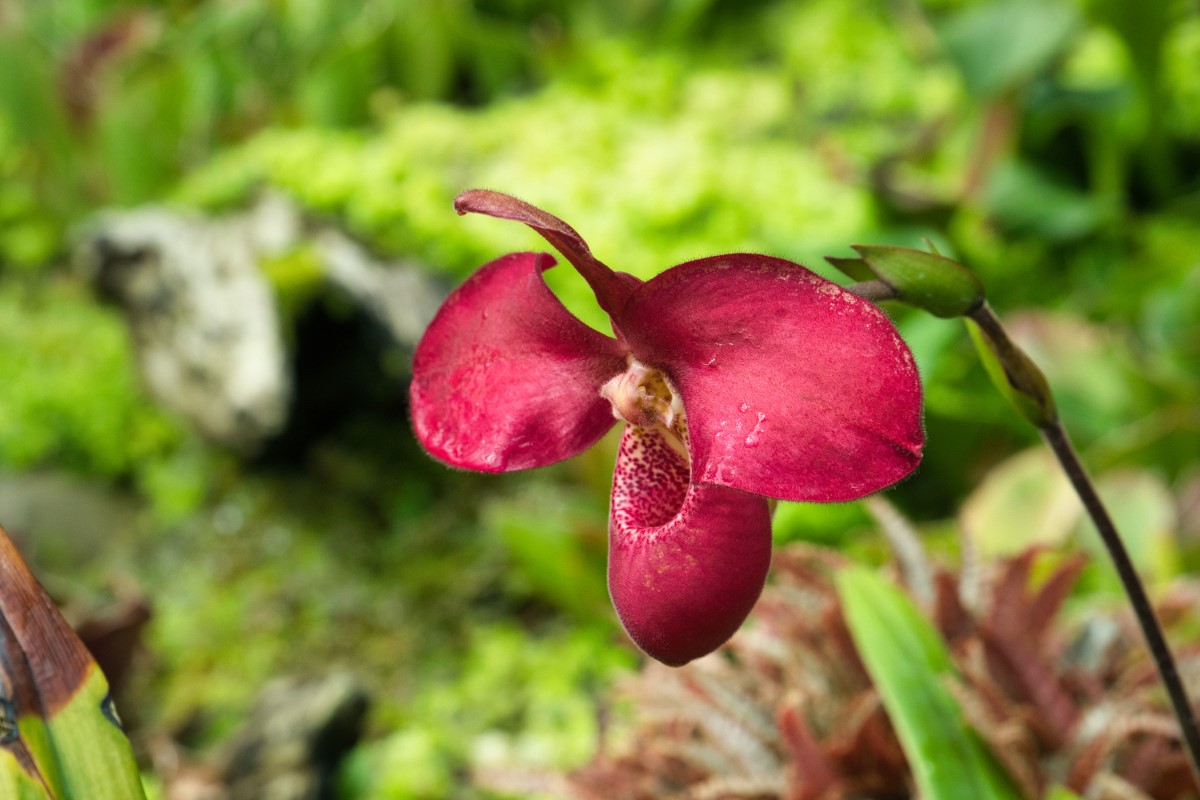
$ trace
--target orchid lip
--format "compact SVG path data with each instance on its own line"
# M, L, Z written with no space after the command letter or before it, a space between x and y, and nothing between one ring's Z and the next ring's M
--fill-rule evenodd
M729 488L692 483L685 411L679 393L663 372L628 356L626 370L607 381L599 393L611 403L614 416L629 422L622 438L615 469L610 511L609 590L620 620L631 639L648 655L670 666L679 666L714 650L738 629L761 591L770 561L770 516L765 499Z
M770 518L765 498L723 487L691 483L689 462L660 424L652 428L630 425L623 436L616 464L610 512L609 590L624 629L642 650L667 665L678 666L714 650L734 633L750 611L764 583L770 559Z

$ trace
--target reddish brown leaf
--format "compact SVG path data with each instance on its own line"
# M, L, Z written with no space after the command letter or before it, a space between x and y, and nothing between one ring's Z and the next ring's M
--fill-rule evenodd
M779 711L778 726L791 760L788 772L790 778L788 800L817 800L835 783L836 775L828 757L816 740L806 722L796 708L788 706Z
M6 678L10 682L11 694L22 707L39 707L47 717L55 714L66 704L85 679L91 660L91 656L26 565L8 535L0 528L0 613L4 626L0 631L0 647L5 658Z

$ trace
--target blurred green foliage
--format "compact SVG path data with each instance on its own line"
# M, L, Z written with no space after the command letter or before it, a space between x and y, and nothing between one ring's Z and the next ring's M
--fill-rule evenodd
M376 137L308 130L268 132L190 176L177 196L179 201L217 207L244 198L255 186L266 184L286 189L308 207L341 218L348 227L382 247L462 277L500 252L537 246L537 239L520 227L445 213L462 186L505 186L549 209L575 209L571 217L597 253L622 269L647 278L669 265L716 250L769 249L811 262L870 224L869 198L858 189L829 177L816 154L795 148L779 130L789 118L787 83L777 76L722 73L681 76L674 60L642 61L637 72L628 54L603 82L605 95L571 82L531 97L463 111L423 104L395 114ZM553 273L568 305L599 327L603 325L584 284L564 269ZM654 191L627 192L624 187L641 184ZM592 169L581 169L583 153Z
M597 692L610 683L614 674L633 663L630 653L615 650L607 639L586 628L548 633L531 643L527 630L507 625L495 625L473 631L458 674L426 687L404 718L395 721L396 732L358 751L343 770L342 784L347 796L411 799L450 797L458 780L455 773L468 768L505 771L526 768L570 768L590 758L600 732Z
M589 712L599 691L628 661L603 587L604 525L613 441L572 463L531 475L484 478L447 472L421 455L401 419L365 415L330 432L290 469L243 464L201 442L142 395L118 315L98 306L67 263L71 229L99 207L161 201L212 211L242 207L264 186L285 190L314 218L342 225L378 252L420 264L450 283L507 250L545 247L522 226L452 213L452 196L475 185L512 192L567 219L610 265L647 278L678 261L746 249L797 259L832 277L821 256L852 254L851 243L921 245L924 236L981 274L992 302L1047 373L1067 424L1130 516L1122 522L1155 544L1138 557L1162 579L1194 561L1195 521L1178 511L1200 462L1200 13L1184 0L904 0L754 0L475 0L368 0L177 0L154 4L129 0L0 0L0 452L0 470L69 470L136 497L146 513L140 527L114 535L102 557L47 566L100 586L113 570L135 575L154 596L153 661L136 686L143 729L191 730L197 748L224 738L268 675L342 662L367 675L379 705L368 744L351 758L343 781L347 797L472 797L464 775L492 759L559 767L585 759L596 730ZM1019 507L1032 513L1055 504L1021 492L1041 479L996 466L1034 439L991 390L959 325L892 308L925 378L928 443L923 469L891 494L911 516L936 527L990 474L963 514L1002 550ZM876 535L861 505L779 505L774 535L855 548ZM315 288L313 253L304 246L264 265L287 317L302 313ZM594 326L606 325L574 271L559 267L548 276L565 303ZM1062 541L1087 541L1067 523L1038 516ZM1095 592L1111 589L1102 574L1083 583Z
M0 294L0 374L5 375L3 399L0 403L0 464L14 470L54 463L107 480L129 476L146 463L176 448L184 436L179 427L139 392L123 327L116 313L101 308L77 285L53 280L45 285L14 287Z

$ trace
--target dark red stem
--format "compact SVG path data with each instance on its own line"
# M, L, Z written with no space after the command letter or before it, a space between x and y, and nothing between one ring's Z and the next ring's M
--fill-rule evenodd
M1061 422L1057 420L1040 428L1041 434L1059 461L1099 533L1131 604L1181 729L1184 745L1189 757L1196 786L1200 789L1200 727L1180 676L1178 668L1142 582L1110 516L1082 464Z

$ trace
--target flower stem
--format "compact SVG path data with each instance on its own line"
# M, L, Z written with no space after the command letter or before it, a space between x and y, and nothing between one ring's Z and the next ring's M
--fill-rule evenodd
M847 291L857 295L869 301L874 302L896 299L898 295L892 287L880 280L871 280L856 283L842 287Z
M1177 666L1141 580L1109 514L1079 458L1059 417L1047 382L1038 367L1011 338L989 305L984 302L965 315L976 325L973 334L992 379L1020 413L1037 428L1059 462L1097 530L1113 564L1136 617L1179 725L1196 786L1200 789L1200 730Z
M1042 436L1058 460L1098 531L1131 604L1179 724L1196 785L1200 788L1200 726L1190 703L1177 666L1141 580L1118 532L1060 421L1056 419L1039 427Z

